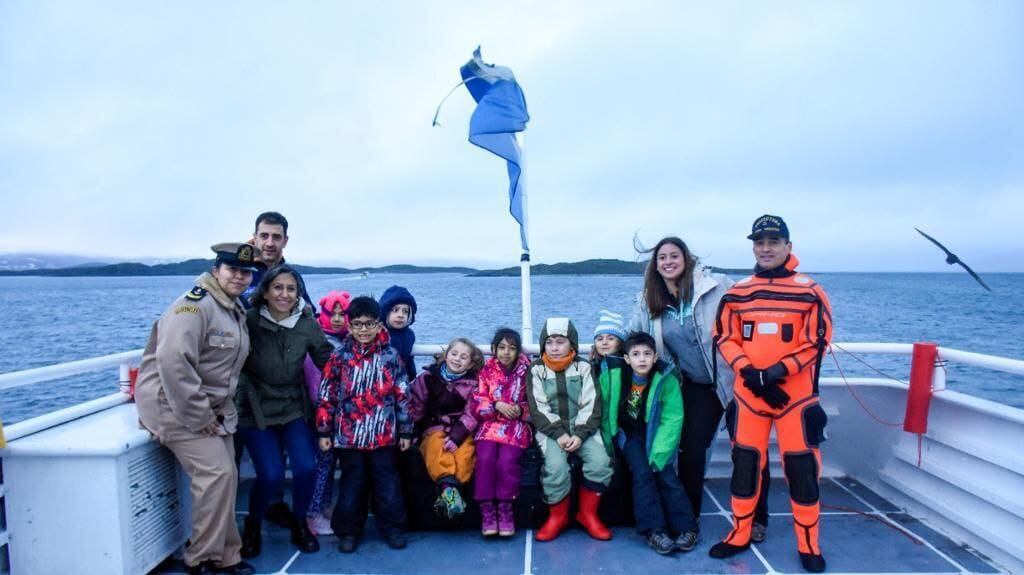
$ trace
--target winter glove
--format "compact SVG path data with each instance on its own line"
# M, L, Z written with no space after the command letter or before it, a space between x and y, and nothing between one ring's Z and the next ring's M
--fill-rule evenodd
M744 386L748 389L757 397L763 397L766 387L778 383L782 383L789 370L780 362L775 364L764 370L757 369L751 366L744 367L740 370L740 374L744 381Z
M761 397L761 399L773 409L781 409L787 406L790 401L790 396L775 382L764 387Z
M751 365L740 369L740 375L743 379L744 386L756 397L761 398L764 393L765 383L763 379L763 371L752 367Z
M788 370L783 363L779 362L764 370L764 378L767 383L784 383L784 379L788 374Z

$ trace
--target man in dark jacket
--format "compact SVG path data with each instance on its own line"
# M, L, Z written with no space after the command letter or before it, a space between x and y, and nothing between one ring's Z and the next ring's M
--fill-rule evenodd
M256 268L250 286L242 295L241 299L247 310L251 307L250 299L265 274L268 270L285 263L283 251L289 241L287 220L280 212L268 211L258 215L255 222L254 234L250 241L256 248L257 255ZM316 307L305 288L305 283L301 282L303 286L301 296L316 314Z

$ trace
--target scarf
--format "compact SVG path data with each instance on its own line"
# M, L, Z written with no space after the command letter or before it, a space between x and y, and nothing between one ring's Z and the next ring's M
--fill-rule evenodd
M572 350L566 357L559 359L550 359L546 353L542 354L542 360L546 367L556 372L560 372L564 371L575 361L576 355L575 350Z
M465 376L468 371L458 372L460 373L451 372L448 368L446 363L441 363L440 365L439 374L441 378L447 382L453 382Z

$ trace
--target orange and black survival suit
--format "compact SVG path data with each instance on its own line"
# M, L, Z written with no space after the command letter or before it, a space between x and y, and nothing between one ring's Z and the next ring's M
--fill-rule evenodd
M760 490L761 472L768 463L767 448L771 428L774 424L789 488L796 536L802 560L816 560L825 568L818 542L820 452L819 445L824 438L826 416L818 401L818 378L822 357L831 338L832 324L830 306L825 292L814 280L796 271L798 260L792 253L782 265L770 270L757 269L754 275L736 283L721 300L715 327L715 342L722 356L736 372L734 399L727 409L726 418L732 444L731 500L734 526L725 539L710 551L713 557L727 557L749 547L754 514Z

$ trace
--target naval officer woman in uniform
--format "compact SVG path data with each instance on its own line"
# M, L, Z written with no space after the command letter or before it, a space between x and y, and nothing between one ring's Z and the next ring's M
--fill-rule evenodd
M224 243L211 246L217 257L213 268L198 278L195 287L174 301L154 325L143 355L135 396L140 423L171 451L190 478L193 502L191 536L183 557L189 574L227 573L237 575L250 575L255 570L240 558L241 542L234 516L237 482L232 435L235 431L237 416L233 400L240 371L250 350L245 314L238 297L249 286L254 268L253 246L239 243Z

